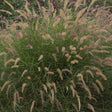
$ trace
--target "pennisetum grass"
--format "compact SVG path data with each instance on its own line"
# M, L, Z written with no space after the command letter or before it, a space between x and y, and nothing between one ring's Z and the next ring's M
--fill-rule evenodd
M37 111L56 112L56 110L64 112L66 111L77 112L88 111L88 109L94 112L96 107L94 104L97 104L97 96L101 97L102 93L106 88L102 84L107 82L108 78L107 74L110 74L109 70L112 71L111 66L112 68L112 46L111 31L106 28L112 26L111 16L109 12L108 7L103 7L96 9L91 8L96 0L93 0L88 7L84 5L86 3L81 0L77 0L77 2L73 2L75 11L73 13L72 8L67 7L69 0L64 0L64 7L57 13L53 6L52 2L49 0L48 3L48 8L41 6L38 1L37 3L41 12L40 16L36 14L34 9L30 10L28 6L29 4L26 0L25 7L24 5L25 10L14 10L14 8L9 2L5 0L5 2L13 11L17 12L22 19L11 23L7 19L5 31L4 33L2 28L0 34L1 43L0 48L1 48L0 57L1 66L0 70L1 76L1 85L0 92L1 96L7 95L7 97L0 101L0 104L4 102L5 99L9 100L4 106L10 105L14 111L22 111L26 112L28 111L32 112ZM104 24L98 22L105 19L105 14L108 14ZM1 11L12 15L12 13L6 10L0 10ZM100 17L102 10L104 13L103 18ZM85 7L79 10L80 6L84 6Z

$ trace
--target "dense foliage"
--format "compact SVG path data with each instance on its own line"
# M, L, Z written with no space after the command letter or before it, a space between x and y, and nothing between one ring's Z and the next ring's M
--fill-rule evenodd
M99 6L100 2L93 0L94 1L88 0L50 0L46 1L42 0L38 1L31 0L22 2L22 1L15 2L15 1L5 1L0 3L2 4L0 11L1 14L0 19L0 23L1 27L0 32L0 65L1 63L0 72L1 76L0 81L0 111L3 112L29 112L27 111L34 112L90 112L88 111L97 112L107 112L112 111L111 107L112 103L110 99L112 98L112 92L109 91L112 89L112 81L111 83L112 75L112 30L111 32L112 24L112 17L111 8L106 4L102 2L101 6ZM111 3L109 0L107 3Z

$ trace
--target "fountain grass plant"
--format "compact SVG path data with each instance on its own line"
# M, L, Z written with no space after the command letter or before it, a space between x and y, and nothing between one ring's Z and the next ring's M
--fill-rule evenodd
M0 57L1 69L0 67L1 79L0 83L1 87L0 96L1 111L6 111L10 110L16 112L40 112L44 111L49 112L76 112L89 111L95 112L99 98L102 98L103 94L103 90L105 93L105 88L102 84L107 84L112 71L112 33L109 29L112 25L111 17L109 11L105 7L97 9L89 9L93 5L92 1L89 6L82 9L78 11L78 7L83 4L84 5L86 3L77 1L74 5L75 11L76 12L70 11L73 10L67 7L69 0L65 0L63 9L60 9L58 14L56 14L56 10L54 9L52 4L49 0L48 3L49 8L47 9L39 5L39 2L37 2L40 9L40 15L36 14L34 9L29 11L27 0L25 6L25 10L14 10L19 14L22 19L18 21L17 20L12 23L6 23L6 29L1 29L0 36L1 41L0 48L1 48ZM100 18L101 11L105 12L103 19ZM105 20L105 14L108 14L108 18ZM106 21L103 25L101 21Z

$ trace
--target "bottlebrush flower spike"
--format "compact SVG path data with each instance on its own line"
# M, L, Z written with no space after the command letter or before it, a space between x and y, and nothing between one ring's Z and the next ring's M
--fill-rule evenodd
M42 104L44 103L43 91L41 89L40 92Z
M25 83L23 83L22 86L22 94L24 90L24 88L25 88L27 84Z
M43 54L42 56L41 54L38 60L39 61L43 58Z
M35 101L33 101L30 109L30 112L33 112L33 108L34 108Z
M62 71L66 71L70 73L71 75L72 73L69 69L65 68L66 69L62 69Z
M1 88L1 91L3 91L3 89L4 89L6 85L10 83L10 81L6 81Z
M58 54L59 52L59 47L56 47L56 50Z
M55 53L53 53L52 56L53 56L55 61L57 62L57 58Z
M5 72L2 72L1 75L1 79L2 81L5 74Z
M26 47L33 49L32 45L28 44Z
M61 79L62 81L63 79L62 72L58 67L57 72L58 72Z

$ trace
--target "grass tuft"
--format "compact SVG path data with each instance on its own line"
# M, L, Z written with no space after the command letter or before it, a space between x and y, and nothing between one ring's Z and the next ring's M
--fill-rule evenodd
M3 26L0 30L0 50L1 48L0 56L0 60L1 66L0 71L1 75L0 88L0 96L2 99L0 103L2 106L0 111L7 111L9 107L10 111L19 112L25 112L29 111L32 112L36 111L41 112L41 111L52 112L60 111L64 112L66 111L77 112L88 111L97 112L100 108L104 107L104 104L109 101L109 105L111 105L110 96L111 83L112 63L112 38L111 40L112 33L110 29L107 29L112 26L112 22L110 18L112 14L111 15L109 11L107 6L96 8L91 8L96 1L96 0L91 1L89 6L86 5L86 1L78 0L72 4L74 6L68 7L70 0L60 1L64 3L64 7L59 9L58 11L53 7L53 3L49 0L47 5L48 7L41 6L39 2L37 1L38 6L40 11L40 15L37 14L34 8L30 9L29 6L29 2L26 0L23 10L18 9L16 10L9 2L5 0L5 3L20 17L18 20L14 19L11 23L9 19L4 19L2 18L1 22L5 23L5 30ZM9 15L13 15L13 13L7 10L1 9L0 11L8 13ZM99 99L102 100L99 105ZM111 108L106 105L105 108ZM105 15L108 17L105 20ZM106 23L102 24L103 20ZM80 9L83 4L84 7ZM107 93L106 97L107 99L104 98ZM8 107L3 109L2 107ZM102 11L104 13L101 15Z

